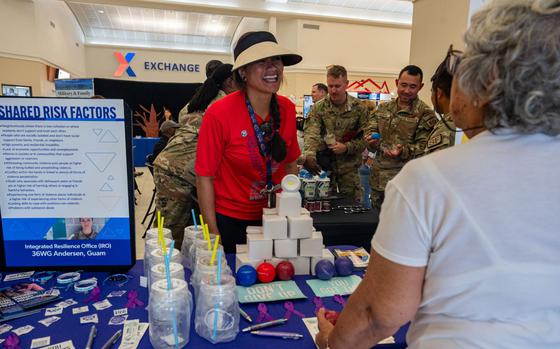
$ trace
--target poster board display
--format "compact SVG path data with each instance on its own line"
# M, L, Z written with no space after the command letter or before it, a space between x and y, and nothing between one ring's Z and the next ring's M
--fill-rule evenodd
M0 267L4 269L65 270L90 269L95 270L129 269L135 263L132 161L131 120L124 117L123 100L95 99L37 98L7 98L0 98L0 218Z

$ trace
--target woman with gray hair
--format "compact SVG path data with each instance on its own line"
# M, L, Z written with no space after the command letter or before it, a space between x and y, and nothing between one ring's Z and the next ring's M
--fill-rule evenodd
M449 57L449 69L455 75L451 97L451 110L454 121L472 139L468 142L410 162L388 185L377 231L372 241L372 257L364 280L350 298L334 327L326 320L324 308L318 314L320 333L315 337L320 348L368 348L393 333L406 322L412 321L407 337L408 348L560 348L560 185L560 22L560 0L504 0L492 2L475 15L465 37L467 48L459 65L457 56Z

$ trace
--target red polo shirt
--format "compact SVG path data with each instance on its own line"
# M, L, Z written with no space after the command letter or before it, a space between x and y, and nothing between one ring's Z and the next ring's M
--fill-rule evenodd
M248 111L245 101L245 92L237 91L212 104L207 110L204 116L198 140L195 170L198 176L214 177L215 205L216 212L229 217L245 220L257 220L262 218L262 208L266 206L266 197L260 194L266 183L266 159L260 155L259 146ZM280 134L286 143L287 153L285 160L280 163L272 161L272 179L274 184L278 184L285 175L285 164L296 161L300 153L297 139L295 113L295 106L290 100L282 96L277 96L281 117ZM259 125L271 119L268 114L264 122L258 115L256 119Z

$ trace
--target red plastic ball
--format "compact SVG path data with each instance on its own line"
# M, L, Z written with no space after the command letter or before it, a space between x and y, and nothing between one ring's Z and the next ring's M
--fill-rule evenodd
M257 268L257 276L260 282L267 283L274 281L276 274L274 266L272 264L264 262L260 264Z
M276 274L278 275L278 279L285 281L291 280L293 277L295 273L295 271L294 267L292 263L288 261L283 261L279 263L278 264L276 268Z

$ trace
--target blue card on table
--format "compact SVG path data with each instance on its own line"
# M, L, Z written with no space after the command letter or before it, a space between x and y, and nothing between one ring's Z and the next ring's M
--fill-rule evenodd
M294 281L278 281L264 284L256 284L249 287L237 286L237 294L240 303L246 303L265 302L282 300L306 298Z
M330 297L338 294L341 295L349 295L353 293L360 283L362 279L356 275L351 275L344 277L334 277L329 280L323 280L315 279L306 281L313 291L316 296L321 297Z

